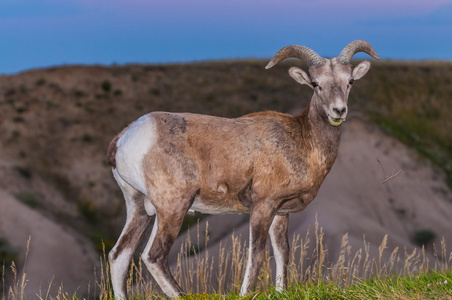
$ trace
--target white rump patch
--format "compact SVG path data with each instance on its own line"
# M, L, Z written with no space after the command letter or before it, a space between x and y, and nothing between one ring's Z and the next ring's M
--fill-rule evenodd
M117 170L120 176L128 183L136 189L145 194L146 194L146 186L144 178L143 165L143 158L157 141L158 135L156 128L155 120L150 115L144 115L129 126L118 140L117 145L118 148L116 156Z

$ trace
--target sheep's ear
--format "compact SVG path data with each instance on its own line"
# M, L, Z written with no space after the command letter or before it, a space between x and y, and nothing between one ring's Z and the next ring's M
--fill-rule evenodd
M311 83L311 79L309 75L301 69L297 67L292 67L289 69L289 73L292 78L297 82L301 84L305 84L311 87L312 88L314 88Z
M366 61L363 61L354 68L352 74L354 80L357 80L361 78L367 73L370 68L370 62Z

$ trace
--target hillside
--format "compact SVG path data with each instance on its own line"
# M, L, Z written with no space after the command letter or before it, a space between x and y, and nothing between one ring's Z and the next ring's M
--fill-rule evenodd
M52 262L60 246L70 247L75 251L67 254L65 270L74 265L92 264L83 271L75 271L64 278L65 286L71 288L71 279L75 288L90 275L103 239L107 248L112 246L124 223L124 210L122 196L105 161L105 154L109 141L127 124L147 112L156 110L175 111L186 111L232 117L259 110L298 111L309 101L312 92L309 88L296 84L287 74L288 66L294 62L286 62L270 70L264 70L265 61L226 61L175 65L67 66L29 71L9 76L0 76L0 113L2 150L0 160L1 219L0 224L0 237L5 237L22 258L29 233L41 226L54 229L48 231L53 240L44 242L43 238L32 236L31 254L43 246L53 250L39 249L43 254L38 260L47 255ZM401 245L413 245L412 238L416 230L425 229L435 216L436 212L450 218L452 198L444 182L452 182L452 144L451 133L452 64L436 62L402 63L383 62L374 64L369 73L354 85L350 98L350 111L361 116L359 120L343 124L358 132L343 137L363 143L345 151L347 157L338 159L337 166L345 162L345 174L334 168L326 183L332 185L333 195L322 191L318 198L344 198L336 210L341 211L342 207L361 207L364 200L370 206L366 209L376 213L370 216L359 209L352 209L354 222L349 223L339 218L342 231L362 231L355 226L375 226L365 220L379 219L380 233L396 231ZM392 153L385 164L380 152L363 159L374 163L367 168L372 176L353 172L353 163L363 166L361 153L369 153L386 142L383 153ZM382 175L376 157L381 160L388 173L398 167L404 171L386 186L374 181ZM357 183L357 179L368 180L381 189L380 197L387 203L379 210L373 210L376 197L368 192L369 187ZM321 225L337 228L338 224L332 224L334 211L326 214L317 211ZM316 199L311 212L305 211L298 215L311 225L316 203L325 203L329 200ZM388 137L388 132L430 159L430 163L405 146ZM409 183L422 190L409 194L402 193ZM46 274L40 274L45 282L55 272L51 263ZM440 236L446 223L429 227ZM376 142L366 130L369 126L379 136ZM353 193L337 193L342 189L357 189L363 187ZM424 175L405 170L426 169ZM29 290L39 285L30 279ZM429 210L432 217L423 217L424 210ZM396 143L402 152L391 151ZM84 261L74 258L85 252ZM19 235L15 229L29 228ZM385 133L376 128L366 124L377 124ZM37 263L36 272L45 269ZM305 229L293 227L293 231L299 232ZM399 213L386 214L387 210ZM350 221L350 215L342 217ZM7 213L8 209L17 213ZM397 197L391 195L398 191Z

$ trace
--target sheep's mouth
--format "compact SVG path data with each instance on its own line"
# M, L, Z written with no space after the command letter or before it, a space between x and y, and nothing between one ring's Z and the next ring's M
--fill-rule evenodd
M344 120L345 122L345 117L344 119L342 118L334 118L329 115L328 116L329 123L333 126L337 126L336 127L341 125Z

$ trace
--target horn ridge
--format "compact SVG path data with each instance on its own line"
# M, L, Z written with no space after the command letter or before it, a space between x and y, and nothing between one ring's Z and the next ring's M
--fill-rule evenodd
M296 58L300 59L306 63L310 66L315 65L322 65L325 61L325 59L319 55L314 51L308 47L297 45L292 45L281 48L270 61L265 68L268 69L272 67L281 61L287 58Z
M359 52L364 52L376 59L380 59L380 57L373 48L367 41L363 40L355 40L348 44L341 52L338 57L338 60L342 62L343 63L350 63L351 60L354 55Z

